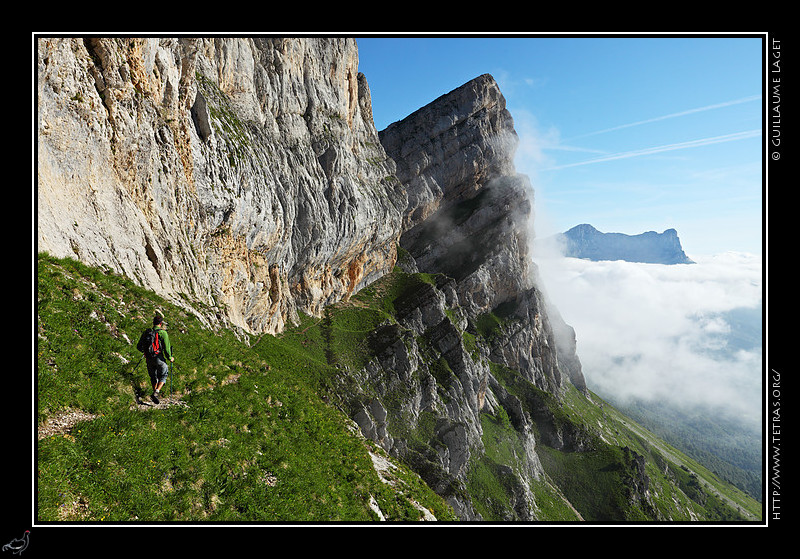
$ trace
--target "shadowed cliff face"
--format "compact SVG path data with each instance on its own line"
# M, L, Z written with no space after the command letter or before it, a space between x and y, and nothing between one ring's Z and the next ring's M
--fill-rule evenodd
M394 165L381 148L372 120L370 97L366 82L358 73L357 48L354 39L190 38L149 39L45 38L37 44L38 174L38 250L109 268L177 301L188 299L207 307L203 314L253 332L279 332L299 311L318 316L326 304L341 300L392 269L406 197L393 179Z
M475 197L493 177L514 176L513 159L518 140L510 113L506 110L505 101L493 78L487 74L475 79L421 108L401 121L392 124L379 133L382 144L397 164L397 175L407 189L409 202L404 221L404 231L409 230L442 208Z
M543 389L555 393L561 390L563 381L558 365L557 347L529 253L532 212L532 188L527 177L516 173L513 160L518 140L504 98L491 75L482 75L440 98L379 133L387 153L397 162L397 176L407 188L409 206L405 215L401 246L410 252L420 271L445 274L455 279L459 304L473 321L488 313L500 314L511 325L492 347L493 358L521 372Z
M385 150L397 162L397 176L406 188L409 202L403 221L401 268L379 290L402 293L394 303L396 323L386 323L372 333L369 344L374 354L363 370L347 372L357 389L343 397L344 405L363 433L412 466L437 493L441 494L463 519L480 519L468 487L475 468L492 452L484 438L484 417L508 415L522 450L516 463L489 466L509 487L507 519L529 520L537 518L529 482L544 478L533 432L550 424L549 412L542 405L520 400L503 386L517 375L539 389L559 397L569 379L582 391L585 387L573 343L564 345L564 365L559 364L559 350L528 249L532 190L527 177L515 173L512 162L517 136L494 78L485 74L436 100L380 133ZM543 431L561 446L580 446L579 437L553 427ZM417 271L431 274L428 280L413 279Z

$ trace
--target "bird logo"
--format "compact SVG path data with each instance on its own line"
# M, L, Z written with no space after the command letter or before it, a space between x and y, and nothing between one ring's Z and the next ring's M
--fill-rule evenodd
M3 546L2 551L10 551L14 554L19 555L28 547L30 531L26 530L22 538L16 538L11 541Z

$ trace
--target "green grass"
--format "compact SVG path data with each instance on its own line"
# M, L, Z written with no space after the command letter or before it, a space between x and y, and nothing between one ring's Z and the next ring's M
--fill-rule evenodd
M473 458L470 469L469 484L470 493L474 496L478 511L485 520L493 521L514 520L508 506L513 496L514 487L509 484L509 476L505 475L503 466L512 465L519 466L518 461L520 456L524 456L518 435L511 425L505 410L501 406L496 416L486 413L481 413L481 424L483 431L483 438L487 451L485 455Z
M537 452L548 478L532 485L536 500L543 510L541 518L570 520L571 511L563 509L561 500L554 497L552 485L575 507L585 521L622 522L668 519L675 521L734 521L761 520L761 505L734 487L719 480L708 470L640 427L594 394L589 399L569 384L561 400L537 388L510 369L491 363L492 373L509 392L517 396L532 413L537 433ZM632 462L635 456L644 457L648 487L649 501L644 502L631 491L632 483L638 476ZM580 442L582 449L558 449L545 443L544 430L563 433L565 438ZM511 444L513 432L505 427L504 445ZM494 427L484 421L484 433L497 431L496 422ZM484 467L484 486L489 478ZM505 464L514 463L506 459Z
M515 486L507 472L509 467L517 472L526 471L526 465L522 462L525 452L519 435L512 425L505 411L501 406L495 414L481 413L484 444L487 450L486 454L472 458L468 485L470 493L474 498L476 509L486 521L509 521L518 520L517 515L508 506L515 498L515 493L519 488ZM534 504L536 517L548 521L569 522L581 520L575 510L569 506L547 476L543 476L539 479L529 478L528 481Z
M334 383L338 369L327 361L320 320L306 317L293 334L239 340L232 332L206 330L195 316L120 277L70 261L39 255L37 275L37 417L40 425L64 412L78 410L94 416L64 432L38 440L36 460L36 519L43 522L74 521L107 522L150 521L292 522L373 521L378 518L368 505L373 498L389 521L417 521L421 516L410 500L420 503L440 519L455 519L451 509L411 472L400 465L395 473L399 483L390 486L379 479L367 451L380 452L353 432L346 417L324 401L325 388ZM166 316L176 359L167 385L181 404L163 408L136 406L136 397L149 395L149 379L134 345L158 308ZM333 312L331 327L337 343L352 343L364 337L363 316ZM302 340L297 333L310 326Z
M547 472L570 501L586 517L594 520L605 521L648 520L645 515L631 517L631 508L626 500L625 492L627 487L623 482L623 476L628 466L624 460L621 451L612 447L604 447L600 450L587 452L563 452L544 446L540 456Z
M762 520L762 505L737 487L721 480L704 466L646 430L612 406L592 393L590 400L570 388L565 397L565 409L572 421L579 423L609 444L619 447L628 447L647 459L646 472L651 481L650 491L655 509L663 516L676 519L702 518L707 521L743 521Z

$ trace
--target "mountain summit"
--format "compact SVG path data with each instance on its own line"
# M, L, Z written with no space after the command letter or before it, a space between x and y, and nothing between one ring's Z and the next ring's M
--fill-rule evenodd
M676 230L671 228L661 233L650 231L636 235L630 235L619 233L602 233L589 224L582 224L556 236L556 241L562 244L565 256L593 260L622 260L632 262L667 264L690 264L694 262L685 255Z

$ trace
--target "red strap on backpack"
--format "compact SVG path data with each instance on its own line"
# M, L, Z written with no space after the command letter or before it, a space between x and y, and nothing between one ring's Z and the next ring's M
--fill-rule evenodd
M153 354L157 356L160 352L160 337L156 331L155 333L154 340L152 345L153 349Z

